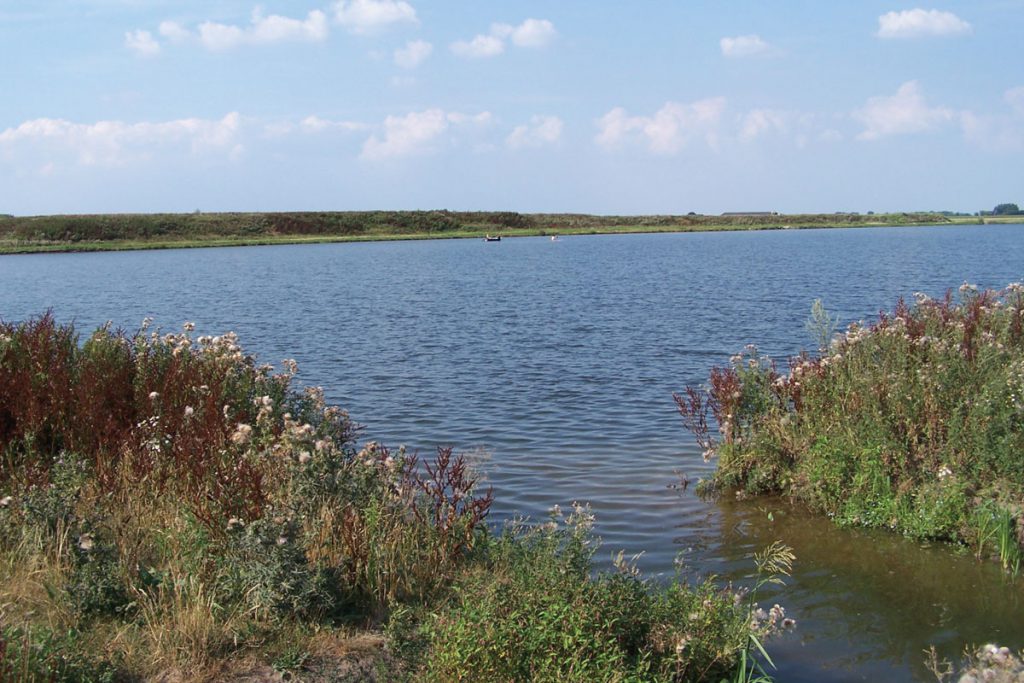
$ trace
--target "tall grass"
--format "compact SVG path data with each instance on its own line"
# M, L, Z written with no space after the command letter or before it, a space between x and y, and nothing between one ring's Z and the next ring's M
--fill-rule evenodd
M785 372L751 346L731 360L729 367L713 369L707 388L691 388L675 398L685 424L719 463L713 484L753 494L772 492L791 496L843 524L884 527L918 538L942 539L971 545L981 554L995 553L1006 569L1018 569L1024 541L1024 355L1024 286L1015 283L1002 291L980 291L968 284L936 301L920 294L912 306L901 301L871 325L857 324L823 344L819 353L794 357ZM812 327L825 330L832 322L819 306Z
M214 660L298 623L372 622L384 618L390 604L429 601L450 582L458 566L481 540L492 494L478 491L461 457L442 449L436 460L420 466L416 457L372 444L357 449L355 428L343 411L325 404L321 390L293 388L294 362L278 373L242 353L234 335L193 338L189 324L182 333L162 334L145 327L132 336L102 328L81 343L73 329L45 316L19 324L0 324L0 544L5 559L0 580L0 610L8 651L32 652L42 633L86 633L82 654L142 674L163 670L199 671Z
M73 328L47 315L18 324L0 322L0 681L220 680L230 667L247 658L288 670L314 666L320 642L359 630L386 628L392 637L385 652L370 653L354 664L334 662L334 671L380 671L383 680L595 680L617 671L642 680L716 680L755 656L749 636L765 636L764 625L732 590L707 581L693 588L680 581L664 591L632 574L594 577L588 516L579 510L562 527L531 526L494 537L485 525L492 501L462 456L442 447L431 460L357 439L357 430L345 412L326 403L321 389L295 387L296 363L287 360L278 372L243 353L234 334L195 337L190 323L179 333L163 334L146 324L133 335L103 327L82 341Z

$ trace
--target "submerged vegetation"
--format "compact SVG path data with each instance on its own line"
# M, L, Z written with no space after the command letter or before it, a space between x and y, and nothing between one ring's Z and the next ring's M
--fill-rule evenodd
M913 306L901 302L871 325L856 324L833 338L834 322L818 303L810 324L821 344L819 351L792 359L785 373L750 345L726 367L713 369L706 389L691 388L675 398L686 425L698 437L707 457L717 456L718 464L712 487L736 490L738 495L773 493L791 497L843 524L887 528L916 538L945 540L970 546L980 557L995 557L1007 571L1019 572L1024 552L1024 285L1012 284L1003 291L983 291L966 284L938 301L918 293Z
M465 460L444 447L430 461L371 442L359 445L358 431L344 411L326 404L320 389L294 387L296 364L288 360L280 373L244 354L234 335L193 337L191 324L175 335L144 328L132 336L102 328L81 343L75 330L46 316L18 324L0 323L0 679L18 681L223 680L293 672L307 680L656 681L749 680L766 666L762 638L791 623L778 606L764 612L755 603L757 588L788 573L793 555L778 545L759 555L753 592L696 579L656 585L620 557L613 573L596 573L592 561L596 546L588 509L577 505L566 518L556 509L547 524L513 524L498 534L484 525L493 497L479 488Z
M378 211L255 213L125 214L68 215L19 217L0 215L0 253L134 249L194 246L218 246L384 239L418 239L436 237L479 237L485 235L526 235L727 230L939 224L963 221L982 222L981 217L959 219L933 212L874 214L847 213L786 215L771 213L712 215L597 216L581 214L523 214L515 212L458 212L441 210L433 211Z

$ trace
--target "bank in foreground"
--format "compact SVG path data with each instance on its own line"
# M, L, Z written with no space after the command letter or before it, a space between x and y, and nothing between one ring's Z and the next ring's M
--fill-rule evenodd
M243 680L300 672L303 680L658 681L748 680L766 665L760 641L790 622L781 608L759 609L756 588L787 573L793 556L775 544L755 559L757 573L747 591L706 580L654 586L620 556L615 573L595 574L591 561L596 545L588 509L578 505L565 515L556 509L545 524L514 524L499 532L485 526L492 494L478 489L463 459L444 448L429 462L375 443L357 444L357 431L344 411L325 405L321 391L293 387L294 362L278 373L246 356L233 335L194 338L190 330L165 336L145 328L131 337L102 328L81 343L74 329L46 316L19 324L0 324L0 675L4 681Z

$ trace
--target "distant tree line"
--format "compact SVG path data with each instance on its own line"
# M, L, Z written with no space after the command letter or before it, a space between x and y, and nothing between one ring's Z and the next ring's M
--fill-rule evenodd
M992 211L982 211L980 215L1020 215L1024 214L1016 203L1003 203L995 206Z

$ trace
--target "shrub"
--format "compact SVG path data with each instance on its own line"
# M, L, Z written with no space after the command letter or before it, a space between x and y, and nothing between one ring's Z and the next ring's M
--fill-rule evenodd
M480 491L463 458L444 448L430 462L371 443L357 449L355 428L345 412L325 404L322 390L292 388L296 365L290 360L279 374L242 353L234 335L192 337L190 324L180 334L162 334L144 327L132 337L103 327L80 345L74 329L47 316L19 324L0 323L0 547L17 566L0 582L25 580L35 566L47 568L49 621L97 633L117 624L144 645L129 647L130 636L118 636L118 646L142 672L151 666L199 667L246 641L231 630L260 633L268 624L279 630L291 624L380 623L394 606L423 604L448 587L484 534L492 494ZM36 647L39 630L27 629L18 637Z
M642 579L627 562L618 574L594 575L589 513L581 508L549 527L520 528L493 539L485 525L492 501L463 457L443 447L429 460L373 442L357 444L357 431L343 410L326 405L322 390L294 388L295 362L276 373L243 353L234 335L193 338L188 323L180 334L162 334L145 324L134 336L102 328L80 344L73 328L47 316L15 325L0 322L0 592L0 679L99 680L104 676L210 678L223 660L250 650L268 656L280 670L306 666L316 658L315 633L355 627L386 627L403 661L386 656L336 666L358 677L376 660L386 669L381 678L424 675L442 679L588 680L615 677L654 680L706 680L734 670L746 672L753 640L766 632L752 605L709 580L691 588L682 580L664 589ZM764 397L754 392L747 398L753 411Z
M436 680L525 681L673 680L716 681L737 668L752 646L749 638L766 624L751 620L751 605L739 593L707 581L692 587L679 579L665 589L643 579L635 567L618 555L616 573L594 575L591 560L597 545L589 529L592 519L587 509L577 506L564 521L557 512L549 524L532 527L517 524L489 544L485 562L461 579L448 607L427 621L422 632L429 644L424 664L425 678Z
M714 485L789 495L844 524L886 527L914 537L969 543L981 551L986 539L977 511L990 505L1008 515L1015 538L1004 541L1002 555L1019 551L1024 540L1024 369L1024 285L1013 284L1003 291L980 291L968 284L960 288L958 301L951 292L938 301L919 294L913 307L902 302L871 325L854 324L813 355L805 353L791 360L788 373L781 373L752 347L732 359L729 367L713 369L707 389L691 388L675 398L686 427L694 432L708 455L719 456ZM819 305L810 326L825 331L832 322ZM711 418L718 425L719 437L712 438Z

